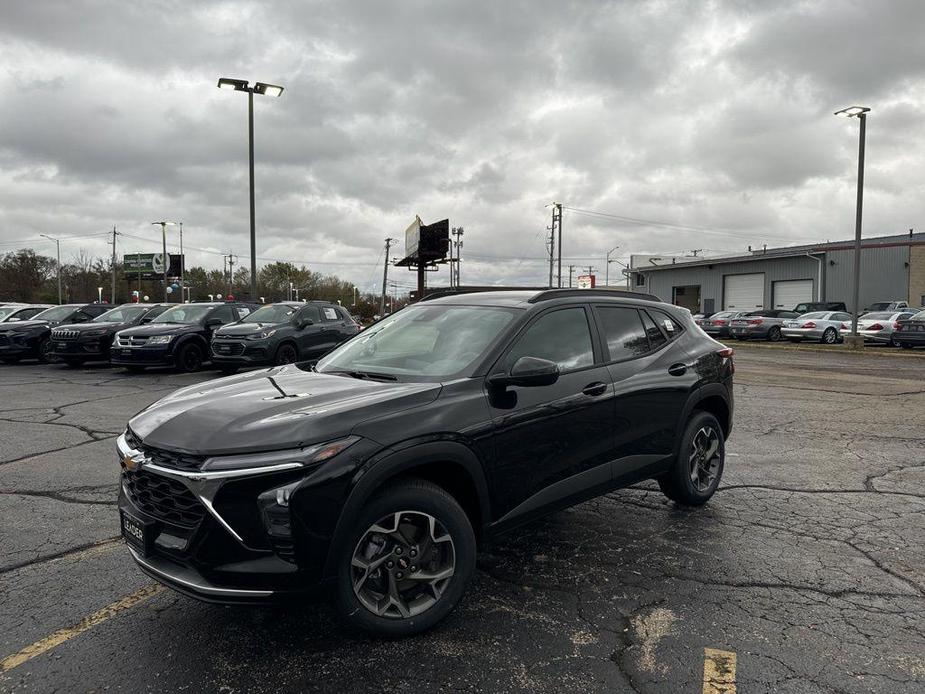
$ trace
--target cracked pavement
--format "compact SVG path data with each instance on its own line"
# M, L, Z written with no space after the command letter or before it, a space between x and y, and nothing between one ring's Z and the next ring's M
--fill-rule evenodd
M667 501L652 482L609 494L495 539L480 549L476 578L458 610L432 633L405 641L374 641L346 630L323 603L261 608L211 606L165 590L0 675L0 692L111 691L141 692L383 691L414 687L415 691L642 692L701 692L705 648L735 652L739 692L922 692L925 686L925 361L911 357L737 347L736 411L722 488L706 508L688 511ZM134 566L117 535L117 470L112 441L132 413L174 389L215 375L133 374L102 368L78 369L19 365L0 368L0 660L151 584Z

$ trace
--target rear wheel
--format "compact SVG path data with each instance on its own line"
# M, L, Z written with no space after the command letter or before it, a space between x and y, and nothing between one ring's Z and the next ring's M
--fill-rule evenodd
M298 354L295 346L290 343L284 343L278 348L275 359L275 364L280 365L295 363L298 359Z
M780 328L777 326L772 326L768 332L768 340L775 342L780 341L782 336Z
M177 367L180 371L189 373L197 371L201 367L203 358L202 351L198 345L194 343L189 343L181 347L177 355Z
M452 611L462 596L475 568L475 536L467 516L455 499L442 488L424 480L412 479L385 488L364 506L345 541L338 549L337 605L344 619L354 626L381 636L398 637L420 633L434 626Z
M890 346L895 348L900 346L900 343L894 338L896 337L891 336L890 339L889 344Z
M832 327L825 329L821 341L826 344L835 344L838 340L838 332Z
M679 504L697 506L705 504L713 494L718 486L724 469L725 445L723 431L716 417L707 412L697 411L690 419L683 435L679 453L670 470L658 479L659 488L670 499Z

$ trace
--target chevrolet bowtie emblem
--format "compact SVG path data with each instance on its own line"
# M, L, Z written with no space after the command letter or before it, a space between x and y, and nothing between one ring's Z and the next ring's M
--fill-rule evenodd
M144 458L141 456L134 457L128 454L123 457L123 464L126 470L133 471L138 469L142 466Z

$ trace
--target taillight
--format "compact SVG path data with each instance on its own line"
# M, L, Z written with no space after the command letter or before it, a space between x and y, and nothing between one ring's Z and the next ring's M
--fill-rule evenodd
M802 327L805 328L815 328L816 326L815 322L809 321L811 322L804 323Z
M722 319L718 319L713 321L713 325L717 326L721 326L726 324L726 321Z
M722 358L729 360L730 369L730 373L733 374L735 373L735 365L733 357L734 353L734 349L727 347L722 348L724 349L718 350L717 354Z
M763 319L759 318L757 319L750 319L747 321L749 325L760 325L763 323Z
M901 324L898 322L894 322L892 327L893 327L894 330L900 330L901 328Z
M882 325L878 323L875 324L870 326L865 329L868 330L878 330L878 331L883 329Z
M840 326L840 327L842 330L846 330L850 328L850 327L847 323L843 322L842 322Z

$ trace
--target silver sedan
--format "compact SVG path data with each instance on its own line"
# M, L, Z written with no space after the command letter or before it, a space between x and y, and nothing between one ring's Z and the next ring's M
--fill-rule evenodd
M916 313L914 310L871 312L858 318L858 334L864 337L865 341L888 344L895 347L900 345L893 338L893 333L899 321L906 320ZM851 334L851 318L847 322L843 323L840 332L843 337Z
M850 321L851 317L848 313L839 311L819 311L804 314L794 319L785 320L781 327L782 336L794 342L805 340L813 340L822 342L826 344L834 344L840 341L840 334L841 326L844 321Z

